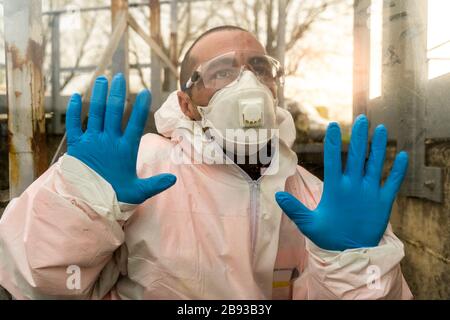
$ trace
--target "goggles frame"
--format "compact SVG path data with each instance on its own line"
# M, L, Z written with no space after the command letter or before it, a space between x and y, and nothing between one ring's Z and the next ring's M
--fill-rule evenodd
M257 78L265 85L268 79L261 79L263 75L258 74L254 67L248 61L255 58L264 58L268 63L269 61L271 67L274 68L275 74L270 77L273 79L269 79L276 85L278 80L280 85L284 85L284 70L279 61L272 57L268 55L257 53L253 51L239 50L235 50L217 56L205 62L200 64L192 74L184 86L183 91L190 89L202 80L206 89L210 87L203 80L202 74L212 63L229 56L233 56L233 62L237 61L235 58L237 54L243 54L254 53L254 55L246 58L245 63L240 63L240 65L233 66L235 69L239 68L239 73L233 76L228 83L220 88L215 88L216 90L220 89L224 87L228 84L234 81L240 77L244 69L246 69L254 73Z

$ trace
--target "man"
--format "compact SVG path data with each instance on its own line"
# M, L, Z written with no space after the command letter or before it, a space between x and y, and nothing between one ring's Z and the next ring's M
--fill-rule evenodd
M330 123L325 140L325 185L297 164L297 156L289 149L296 135L292 119L286 111L276 107L276 85L283 72L275 60L267 56L262 46L251 33L236 27L226 26L213 29L199 37L189 50L181 66L180 83L182 90L172 94L156 114L156 126L161 135L149 134L141 137L146 120L151 97L147 90L137 96L127 128L122 133L121 124L126 87L123 76L118 75L113 79L108 99L108 81L100 76L95 83L91 100L87 130L83 133L80 123L81 99L79 95L72 96L66 115L68 152L18 198L11 201L0 222L0 283L17 298L208 299L390 299L411 298L411 294L403 278L399 264L404 254L402 244L388 226L391 207L406 170L407 155L400 153L386 182L380 187L387 137L385 128L381 125L375 130L368 162L364 168L368 130L368 120L362 115L355 121L345 172L341 168L340 148L341 140L338 124ZM267 150L270 161L249 161L256 151ZM234 129L240 133L230 138L225 129Z

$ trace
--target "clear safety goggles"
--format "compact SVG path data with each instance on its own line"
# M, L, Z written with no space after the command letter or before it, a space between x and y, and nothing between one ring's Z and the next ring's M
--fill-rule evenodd
M275 86L279 80L282 85L284 78L284 72L279 61L267 55L262 54L258 52L246 51L232 51L216 57L199 65L185 85L185 90L190 88L201 81L205 88L210 89L218 90L223 88L234 81L239 78L243 71L246 69L254 73L260 82L269 87Z

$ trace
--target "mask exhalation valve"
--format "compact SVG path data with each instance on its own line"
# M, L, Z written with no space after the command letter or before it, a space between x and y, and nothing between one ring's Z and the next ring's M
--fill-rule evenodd
M239 106L240 124L242 128L255 127L261 127L264 123L263 115L264 105L264 98L249 98L247 99L239 99Z

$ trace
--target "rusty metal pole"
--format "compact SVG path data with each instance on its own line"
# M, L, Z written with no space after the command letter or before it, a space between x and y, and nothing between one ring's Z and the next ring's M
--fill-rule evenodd
M61 99L60 94L60 68L61 64L60 43L60 22L61 14L56 14L52 16L51 39L51 100L52 110L54 115L52 119L52 128L53 134L60 134L64 133L64 128L62 118L62 113L59 107Z
M43 39L41 13L41 0L6 0L4 4L4 24L6 60L8 108L9 152L9 169L10 197L12 198L20 195L47 167L47 155L45 141L44 89L42 68L43 62Z

